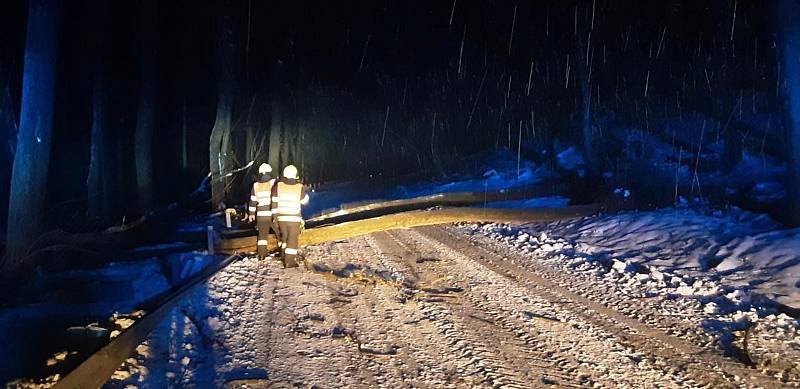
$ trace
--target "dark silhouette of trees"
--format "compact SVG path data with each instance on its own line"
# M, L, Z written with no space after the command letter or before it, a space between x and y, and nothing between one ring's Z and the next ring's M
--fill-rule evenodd
M53 126L56 67L59 42L60 0L29 0L28 17L24 61L21 108L18 139L15 152L10 187L6 260L4 264L5 271L17 269L22 263L30 248L44 228L44 211L47 199L46 193Z
M157 97L157 34L158 6L155 0L142 0L139 5L140 44L139 53L139 87L136 126L134 134L134 148L136 172L137 198L137 204L139 212L145 212L152 208L153 204L153 138Z
M787 100L787 149L789 164L789 180L790 184L789 203L792 223L800 226L800 26L797 22L796 17L800 11L800 3L795 0L780 0L777 10L783 45L782 56L783 71L786 88L785 92Z
M219 74L217 88L217 105L215 122L209 140L209 165L211 176L211 188L212 192L211 199L212 207L215 208L225 200L227 180L224 176L231 168L231 131L234 99L235 83L233 22L230 13L230 4L226 4L226 9L223 13L219 34L218 51Z

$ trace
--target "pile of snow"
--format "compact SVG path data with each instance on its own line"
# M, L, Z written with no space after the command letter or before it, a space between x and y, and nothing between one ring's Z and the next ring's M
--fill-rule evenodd
M800 229L782 229L764 215L757 215L736 209L724 213L719 211L707 214L686 208L671 208L647 212L629 212L532 227L539 231L537 235L525 229L516 231L522 242L520 249L584 259L605 264L613 269L640 268L645 267L664 274L674 274L694 281L676 285L678 294L692 296L717 295L724 289L737 289L763 296L790 307L800 309ZM500 227L489 225L490 233L500 237L510 233ZM707 278L717 284L719 290L707 287L698 277ZM548 237L560 237L554 240Z

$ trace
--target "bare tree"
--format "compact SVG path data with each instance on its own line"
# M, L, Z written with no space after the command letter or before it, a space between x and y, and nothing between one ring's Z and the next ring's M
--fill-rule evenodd
M111 218L113 196L115 189L112 181L115 174L114 169L114 155L112 151L115 145L111 136L107 118L109 105L109 64L107 60L107 43L105 39L107 25L104 21L108 17L109 9L106 5L100 4L95 11L97 12L96 22L90 30L91 63L92 95L92 122L90 132L90 158L86 183L87 187L87 216L90 221L102 224L108 223Z
M153 207L153 162L152 157L153 135L155 123L155 107L157 95L157 81L156 77L157 55L157 4L155 0L142 0L139 5L140 39L140 57L139 62L140 84L136 127L134 135L137 193L137 204L140 212L145 212Z
M44 219L43 214L47 192L48 171L53 127L55 91L56 63L59 39L60 0L29 0L26 43L25 47L21 109L18 138L13 163L9 204L6 260L4 270L16 270L22 263L28 250L44 228Z
M92 95L92 123L90 133L90 159L87 180L87 197L88 202L87 215L90 220L101 223L108 222L110 215L110 193L109 176L111 167L107 160L109 144L108 140L106 115L108 103L107 83L104 66L98 58L94 67Z
M575 66L581 101L581 106L582 118L581 129L584 151L586 155L588 169L596 169L596 159L593 141L591 115L592 73L592 61L591 42L594 24L594 20L588 20L584 17L579 17L579 5L576 5L575 11L576 13L575 37L578 62Z
M217 106L215 123L210 135L209 146L209 160L212 179L211 183L212 195L212 207L216 207L225 200L225 194L226 182L223 176L230 167L230 137L232 121L232 114L234 95L234 85L235 79L233 65L233 29L231 16L227 14L222 17L218 54L219 52L219 74L217 94Z
M779 0L777 10L782 39L782 58L786 89L788 122L787 131L787 152L790 168L789 177L790 189L790 221L796 225L800 225L800 26L794 18L800 11L800 3L795 0Z
M283 129L283 118L281 110L280 103L273 97L270 121L269 144L269 164L275 169L281 169L286 158L283 154L283 148L282 146L284 142Z
M7 82L7 78L0 78L0 184L0 203L7 204L9 192L9 184L14 155L14 150L16 145L17 127L16 113L12 99L9 86ZM6 218L5 209L0 209L0 215ZM1 68L0 74L5 74Z

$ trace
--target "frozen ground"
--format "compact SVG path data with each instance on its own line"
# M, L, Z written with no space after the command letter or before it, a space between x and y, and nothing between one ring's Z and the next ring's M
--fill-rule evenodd
M638 267L633 252L648 258L652 253L643 242L628 246L627 261L601 260L601 252L583 253L591 244L581 235L591 231L613 237L614 226L624 226L625 214L617 222L602 218L513 229L499 225L422 228L379 233L305 248L308 269L282 269L274 263L247 258L228 267L173 311L106 386L110 388L207 387L494 387L521 388L557 385L564 387L774 387L798 385L798 321L764 307L748 305L749 290L729 288L701 274L684 276L677 267L657 271L652 259ZM669 243L670 255L677 259L692 256L691 244L683 250ZM644 216L644 221L659 222L665 215ZM609 237L606 247L628 245ZM741 230L741 234L760 234L757 230ZM709 309L713 298L719 309Z

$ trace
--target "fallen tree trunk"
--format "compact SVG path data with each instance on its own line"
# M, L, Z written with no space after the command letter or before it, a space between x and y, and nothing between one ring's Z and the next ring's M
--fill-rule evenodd
M367 219L308 229L300 237L300 245L310 245L382 231L440 224L460 222L496 222L512 224L522 224L540 222L547 222L588 216L602 210L598 204L546 209L528 209L522 210L512 209L474 208L452 208L424 211L409 211ZM221 252L229 253L247 251L254 251L256 247L256 236L222 239L218 248Z
M323 225L379 216L398 212L415 210L438 206L454 207L467 206L492 202L516 200L523 200L546 196L552 196L565 193L565 188L560 185L540 185L532 188L518 189L501 192L464 192L442 193L408 199L404 199L374 202L366 204L361 203L352 206L344 205L338 210L310 218L306 222L307 227L315 227Z

